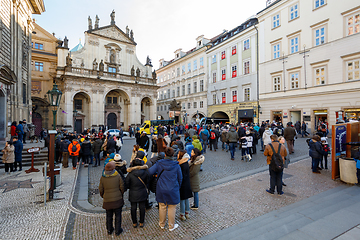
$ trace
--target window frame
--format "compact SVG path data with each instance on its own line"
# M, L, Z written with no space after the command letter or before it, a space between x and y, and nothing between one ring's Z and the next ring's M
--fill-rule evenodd
M237 90L232 90L232 102L237 102Z
M290 85L289 83L290 89L294 90L292 89L299 89L300 87L300 71L293 71L289 73L289 77ZM297 80L293 80L293 76L295 77L297 74ZM293 88L293 82L296 85L297 82L297 88L295 85Z
M224 60L226 57L226 51L225 50L221 52L221 60Z
M360 61L360 57L358 58L357 58L345 61L345 66L346 78L346 82L356 81L356 80L360 80ZM350 72L347 65L351 62L353 66L353 68ZM358 62L358 66L357 70L354 68L355 62ZM353 73L352 74L353 79L349 80L349 73ZM355 76L356 72L359 72L358 75L359 77L356 79Z
M193 108L196 109L197 107L197 102L193 102Z
M213 105L216 105L217 96L216 93L212 95L213 99Z
M313 46L316 47L314 46L319 46L323 44L327 43L327 24L322 24L324 25L320 25L313 28ZM319 44L316 43L317 38L321 39L321 37L317 37L316 34L317 31L323 28L324 28L324 32L323 36L324 38L324 42Z
M360 32L360 11L356 11L352 13L345 16L345 36L350 36L356 34ZM349 27L349 18L353 18L353 22ZM353 29L352 33L350 35L349 32L349 28L352 27ZM357 22L355 22L356 18L356 16L359 16L359 21ZM358 32L353 31L355 30L357 25L359 26L358 31Z
M297 52L299 52L301 48L299 47L301 46L300 43L300 34L299 34L289 37L289 54L299 53ZM292 45L292 40L295 40L296 38L298 42L297 43L297 44ZM297 51L292 52L292 48L294 47L294 49L297 45Z
M250 74L250 60L244 60L243 63L243 69L244 75ZM246 64L248 64L247 68L246 65ZM249 71L246 71L247 70Z
M43 72L44 70L44 63L42 62L35 62L34 65L34 71L36 71Z
M216 63L216 54L215 54L213 55L212 56L212 64Z
M251 97L251 88L248 86L243 88L243 94L244 92L243 98L244 102L250 101Z
M197 60L194 60L193 63L193 67L194 71L197 70Z
M204 80L200 80L200 85L199 83L200 86L200 90L199 88L200 92L203 92L204 90Z
M271 17L271 29L275 29L281 26L281 16L280 12L278 12L274 14ZM274 17L277 17L277 19L274 19ZM277 24L274 25L274 23L276 23L277 21Z
M188 109L192 108L191 107L191 102L188 102Z
M203 68L204 68L204 59L202 56L200 59L200 69Z
M314 3L314 10L316 10L326 5L327 5L327 1L325 0L314 0L313 5ZM317 2L319 2L319 6L316 6ZM322 4L320 3L323 2Z
M227 102L226 96L226 92L222 92L221 95L221 102L222 104L226 104Z
M182 85L182 95L183 97L186 93L186 85Z
M221 70L221 77L222 81L225 80L226 80L226 67L223 67Z
M277 59L281 57L280 52L281 54L282 46L281 41L277 41L279 42L276 42L272 44L271 43L272 55L272 59ZM276 47L277 45L278 47L277 51L275 51L274 47ZM275 55L277 52L278 56L276 58Z
M216 83L216 71L213 71L212 74L212 83Z
M326 85L328 80L327 77L328 79L327 69L327 65L318 65L320 66L315 66L313 67L314 81L314 86L322 86ZM317 84L317 80L318 78L316 74L316 72L319 68L321 71L322 67L324 70L324 83Z
M192 72L191 71L191 63L192 62L188 63L188 73Z
M43 45L44 44L35 42L33 46L34 49L40 50L44 50Z
M232 78L236 78L237 76L237 64L233 64L231 67L231 70Z
M250 39L249 38L243 41L243 51L245 51L249 49L250 49Z
M280 75L274 75L273 77L272 75L272 80L273 92L278 92L282 91L282 76ZM274 89L276 88L277 85L278 90ZM277 80L276 84L275 81L275 80Z
M300 12L299 6L299 2L298 2L290 6L289 7L289 22L295 20L299 18L300 16L299 12ZM295 14L296 12L297 16L294 16L292 19L292 15L293 13ZM296 10L292 10L293 6L295 9L295 5L297 8Z
M191 83L188 83L187 87L188 93L189 94L191 94Z
M197 82L195 82L197 81L193 82L193 90L194 92L192 93L197 93Z
M199 107L202 108L204 107L204 104L203 103L205 102L201 101L200 102Z

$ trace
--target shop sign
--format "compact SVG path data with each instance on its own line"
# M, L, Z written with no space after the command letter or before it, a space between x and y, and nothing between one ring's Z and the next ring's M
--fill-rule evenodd
M284 116L287 115L286 111L285 113L284 111Z
M173 111L169 111L169 118L174 118L175 114L175 112Z
M335 126L335 157L337 161L341 154L346 154L346 144L345 146L346 140L346 125L343 125L339 126Z
M180 111L175 111L175 116L180 116Z
M303 121L311 121L311 116L307 115L304 115L303 117Z

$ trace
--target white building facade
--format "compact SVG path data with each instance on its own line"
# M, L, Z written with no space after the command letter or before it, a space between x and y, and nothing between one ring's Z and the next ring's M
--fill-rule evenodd
M160 60L160 68L156 71L159 90L158 88L157 109L157 115L159 119L170 119L174 118L176 123L194 123L197 118L201 118L207 116L207 95L206 64L206 56L205 51L210 40L201 35L196 40L196 47L187 52L183 52L181 48L175 51L175 58L170 61ZM181 106L181 111L177 111L173 112L169 110L169 104L175 99Z
M360 77L359 73L360 51L359 45L360 39L360 3L355 1L307 0L309 1L284 0L274 2L257 14L259 25L259 39L260 101L261 109L260 120L273 120L287 122L305 121L311 129L315 128L319 121L327 121L330 125L335 123L338 117L344 116L353 119L359 119L360 115Z
M209 44L210 46L206 52L208 68L207 74L208 76L208 116L213 118L217 122L228 122L232 123L245 122L258 122L257 71L257 31L256 26L257 22L257 18L252 18L230 31L225 32L218 37Z

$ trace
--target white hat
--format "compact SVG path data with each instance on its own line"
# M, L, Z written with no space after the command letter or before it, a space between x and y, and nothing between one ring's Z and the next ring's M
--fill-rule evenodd
M321 141L324 141L327 145L328 141L327 143L327 137L321 137Z
M114 159L115 160L121 160L121 155L119 154L115 154Z

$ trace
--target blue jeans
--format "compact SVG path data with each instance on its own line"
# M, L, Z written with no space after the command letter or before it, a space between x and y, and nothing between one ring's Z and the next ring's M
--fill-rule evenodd
M194 205L195 207L199 207L199 199L198 192L195 192L193 193L194 197Z
M263 139L261 136L260 138L261 150L264 150L264 144Z
M98 154L94 154L95 160L95 164L93 165L97 165L100 166L100 153L96 153Z
M272 171L269 164L270 181L270 189L269 189L273 194L275 191L275 187L277 188L277 192L280 193L282 192L282 179L283 171L279 172Z
M235 151L236 147L236 143L229 143L229 148L231 156L231 158L234 158Z
M189 199L184 199L186 200L180 200L180 214L183 214L184 216L185 212L189 212L190 210Z
M313 172L317 172L318 171L317 168L319 164L319 163L321 160L321 158L312 158L312 170Z
M242 148L242 156L244 156L248 154L249 154L248 148Z
M93 160L94 156L92 155L90 155L90 163L88 164L93 164Z
M202 149L203 153L206 153L207 143L207 141L202 140L201 142L203 150Z
M227 150L228 148L228 146L226 142L222 142L222 149L225 150L223 149Z

